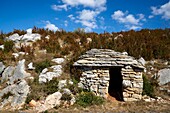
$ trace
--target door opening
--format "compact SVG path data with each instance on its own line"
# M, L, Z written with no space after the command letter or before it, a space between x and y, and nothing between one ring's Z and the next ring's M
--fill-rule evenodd
M123 81L121 73L121 68L117 67L113 68L110 68L109 71L110 77L109 86L108 90L109 88L108 92L110 95L111 96L115 98L120 101L123 101L123 93L122 89L123 91L122 86L122 81Z

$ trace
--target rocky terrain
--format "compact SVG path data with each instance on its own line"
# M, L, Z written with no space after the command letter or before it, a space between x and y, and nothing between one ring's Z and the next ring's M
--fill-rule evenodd
M100 34L91 33L87 34L78 32L72 33L61 31L54 32L42 29L34 28L26 31L16 31L6 34L1 34L0 37L0 111L5 113L8 112L22 112L27 113L47 112L119 112L170 112L169 103L170 105L170 59L168 50L170 50L170 35L166 30L158 32L156 37L151 38L146 41L144 38L134 40L131 36L131 31L127 32L108 34L110 33ZM144 74L144 84L143 95L141 101L131 102L121 102L112 97L108 97L108 99L99 98L92 94L85 91L78 86L79 80L79 71L74 69L73 64L78 58L81 55L88 50L94 48L106 48L113 49L117 51L124 51L124 53L128 53L133 56L145 67ZM159 42L161 37L165 37L159 44L166 43L160 47L161 51L157 49L157 42L153 43L152 41L157 39ZM136 32L136 37L149 32L144 31ZM153 36L157 30L151 32ZM131 42L135 43L137 45L132 46ZM147 43L142 43L143 39ZM152 48L151 43L154 45ZM82 100L85 100L85 104ZM142 45L140 46L139 41Z

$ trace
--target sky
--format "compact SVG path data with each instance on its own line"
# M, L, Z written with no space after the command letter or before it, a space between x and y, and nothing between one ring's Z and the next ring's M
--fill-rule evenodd
M99 33L108 32L116 32L132 30L151 29L159 29L170 28L170 0L0 0L0 31L7 33L12 31L15 29L26 30L35 26L39 28L47 28L54 31L60 30L62 29L68 31L73 31L79 28L83 28L87 32L95 32Z

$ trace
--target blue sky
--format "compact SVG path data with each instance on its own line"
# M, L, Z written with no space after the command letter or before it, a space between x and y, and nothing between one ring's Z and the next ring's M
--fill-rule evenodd
M169 28L170 24L170 0L0 0L1 7L0 8L0 31L7 32L13 31L15 29L25 30L34 26L41 28L47 28L54 31L58 30L63 29L67 31L73 31L78 28L84 28L88 32L94 31L95 32L101 33L105 31L109 32L113 32L124 31L134 29L132 30L148 29L165 28Z

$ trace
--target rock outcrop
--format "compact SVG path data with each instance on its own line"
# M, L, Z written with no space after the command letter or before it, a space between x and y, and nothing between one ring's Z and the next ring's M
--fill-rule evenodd
M46 68L42 70L42 71L39 76L39 83L46 83L48 81L52 80L53 78L61 76L62 72L63 72L62 69L62 65L54 65L50 67L49 68L49 69ZM64 62L64 59L62 58L56 58L52 60L54 62L58 64L60 64Z
M27 95L29 92L29 86L26 81L25 79L28 77L30 77L30 73L27 73L25 70L25 60L20 60L22 61L19 61L16 67L10 66L4 69L3 74L2 72L1 83L7 82L6 83L7 86L2 89L0 93L0 101L1 101L0 105L0 109L18 109L22 108L22 107L25 103L26 97L27 99Z

